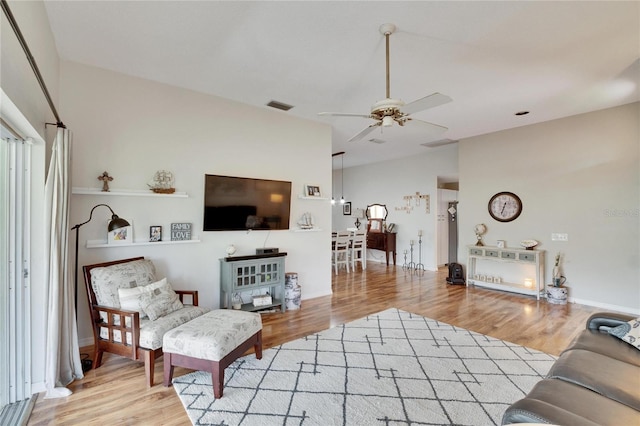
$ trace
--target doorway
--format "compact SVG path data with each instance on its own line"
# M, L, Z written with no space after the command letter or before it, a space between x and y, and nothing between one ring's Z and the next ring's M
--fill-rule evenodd
M458 258L451 258L452 254L457 253L457 246L458 238L457 231L458 215L457 211L458 193L458 182L438 183L437 198L437 265L439 268L444 266L450 262L455 262ZM455 204L455 212L450 212L449 210L452 204Z

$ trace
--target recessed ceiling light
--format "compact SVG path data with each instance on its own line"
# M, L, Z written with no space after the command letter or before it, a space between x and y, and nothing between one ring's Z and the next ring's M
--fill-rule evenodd
M268 106L277 109L285 111L287 111L294 107L293 106L280 102L272 100L270 102L266 104Z
M516 116L520 116L529 114L529 111L520 111L515 113Z

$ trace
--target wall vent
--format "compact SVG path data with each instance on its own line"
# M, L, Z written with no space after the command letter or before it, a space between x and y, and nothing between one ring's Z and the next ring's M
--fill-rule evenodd
M287 111L294 107L293 106L280 102L272 100L266 104L268 106L277 109L285 111Z

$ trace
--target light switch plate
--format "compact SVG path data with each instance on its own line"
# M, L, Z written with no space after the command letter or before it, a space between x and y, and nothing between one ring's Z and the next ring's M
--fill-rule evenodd
M568 234L566 233L552 233L551 236L551 240L554 241L568 241Z

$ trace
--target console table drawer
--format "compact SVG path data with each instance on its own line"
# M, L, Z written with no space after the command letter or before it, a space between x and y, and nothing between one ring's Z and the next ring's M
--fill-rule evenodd
M471 248L469 251L471 255L475 255L482 256L483 254L483 250L478 248Z
M507 259L516 259L516 253L514 252L502 252L501 255L502 258Z
M499 256L499 251L495 250L486 250L485 252L485 256L490 257L498 258Z
M536 260L536 254L534 253L528 254L530 253L520 253L519 256L519 260L524 261L535 262Z

